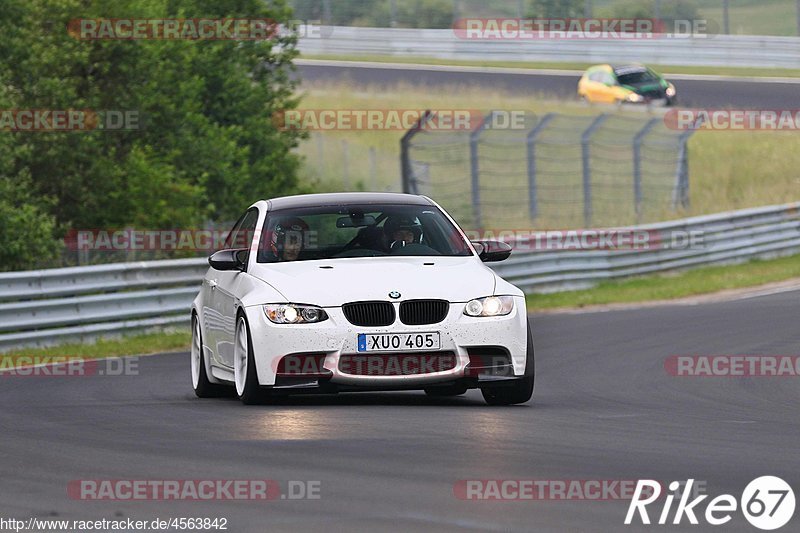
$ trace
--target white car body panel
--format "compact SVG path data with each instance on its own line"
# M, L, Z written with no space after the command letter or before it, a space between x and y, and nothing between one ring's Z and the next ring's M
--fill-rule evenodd
M326 308L339 306L348 301L386 300L389 291L395 290L401 293L403 299L439 298L454 302L467 302L469 294L493 295L495 288L495 274L474 257L376 257L372 258L350 258L282 263L256 264L250 272L253 276L279 288L285 298L284 302L299 303L309 303Z
M257 263L255 253L250 254L245 272L209 269L192 308L202 326L202 346L209 378L215 383L229 383L232 379L234 331L237 313L243 312L249 326L259 385L276 386L276 371L281 358L290 354L325 353L324 368L331 372L330 384L385 389L431 384L463 377L469 361L468 348L501 347L508 351L513 367L513 377L525 374L528 327L524 293L498 276L484 264L473 250L472 256L395 256L296 261L280 263ZM424 374L382 376L346 374L338 369L341 355L357 353L357 336L361 333L397 333L401 332L439 332L441 341L440 351L454 352L458 361L454 369ZM394 324L384 327L363 327L350 324L341 308L345 302L376 301L392 301L396 316ZM441 323L416 326L401 323L397 311L401 302L416 299L441 299L450 302L448 315ZM267 319L262 305L277 303L307 304L325 308L328 320L311 324L276 324ZM494 317L471 317L464 314L465 302L493 295L514 296L514 308L509 315ZM262 227L269 203L261 201L250 207L259 209L258 228ZM257 249L260 235L257 231L251 250ZM390 291L398 291L401 296L395 300L388 297ZM439 208L454 223L446 212Z

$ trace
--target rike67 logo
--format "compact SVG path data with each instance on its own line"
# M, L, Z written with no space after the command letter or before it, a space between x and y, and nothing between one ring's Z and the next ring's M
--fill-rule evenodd
M679 501L675 509L671 524L678 526L685 517L691 525L699 525L698 515L705 519L706 523L715 526L723 525L731 521L739 506L747 521L756 528L763 530L775 530L787 524L793 516L795 508L795 495L790 485L780 478L772 476L762 476L750 482L745 488L739 501L731 494L723 494L715 497L707 503L704 514L700 512L700 505L709 495L700 495L689 501L692 491L693 479L689 479L685 484L685 489L681 490L682 483L675 481L669 484L669 490L656 523L662 525L669 523L673 503L677 496ZM624 523L629 526L637 515L642 524L652 524L647 507L657 501L662 495L662 485L656 480L639 480L629 507Z

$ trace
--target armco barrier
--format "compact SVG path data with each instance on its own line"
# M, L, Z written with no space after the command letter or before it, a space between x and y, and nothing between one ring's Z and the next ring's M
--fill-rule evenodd
M604 39L592 40L574 39L538 40L469 40L457 37L452 29L412 29L327 26L315 37L300 37L298 48L305 55L358 55L394 56L400 58L426 57L451 60L524 61L595 63L638 62L656 65L674 65L800 68L800 37L717 35L689 37L638 39Z
M197 293L207 265L205 258L116 264L0 274L0 351L21 347L90 340L105 335L138 332L173 326L188 327L190 303ZM516 251L506 262L491 264L497 273L529 292L548 292L588 287L605 280L712 264L721 264L800 253L800 202L790 204L757 208L641 226L636 228L666 235L676 232L700 232L702 245L691 248L661 248L644 251Z
M209 266L205 258L126 263L6 273L0 274L0 351L25 346L37 346L67 342L82 342L109 335L145 331L173 326L188 328L189 320L188 308L199 290L201 278Z
M640 226L636 228L665 236L681 232L696 232L701 238L703 244L693 247L659 248L643 251L619 251L609 250L587 251L517 251L507 260L493 267L496 272L527 292L553 292L591 287L601 281L713 264L727 264L741 262L756 258L769 258L800 253L800 202L785 205L756 208Z

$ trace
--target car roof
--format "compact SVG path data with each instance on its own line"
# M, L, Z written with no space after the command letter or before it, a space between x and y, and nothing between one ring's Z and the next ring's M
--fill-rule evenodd
M423 196L399 193L353 192L345 193L323 193L296 195L276 198L267 200L269 210L278 210L296 208L352 204L398 204L431 206L432 202Z
M612 66L614 73L619 73L620 71L639 72L648 70L648 68L641 64L626 64L622 65L614 65Z

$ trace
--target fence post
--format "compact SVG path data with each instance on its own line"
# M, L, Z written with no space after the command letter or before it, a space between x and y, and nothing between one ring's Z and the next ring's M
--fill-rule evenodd
M583 132L581 140L582 150L583 180L584 206L584 224L586 228L590 228L592 221L592 202L591 179L590 156L590 143L591 137L596 130L610 115L603 113L595 118L588 128Z
M673 210L677 210L678 204L685 208L689 206L688 189L688 138L692 134L687 132L682 134L679 139L679 148L678 161L676 173L676 180L673 192L673 197L672 204Z
M479 139L481 134L493 117L494 111L491 111L470 134L470 161L471 183L471 200L473 209L474 221L476 229L482 229L482 217L480 201L479 157L478 151Z
M434 115L430 110L426 110L421 117L415 124L415 125L406 132L401 139L401 171L402 189L405 194L419 194L417 184L414 178L411 166L410 153L410 143L413 138L424 126L427 121L431 119Z
M548 113L542 119L528 134L526 139L527 151L528 183L529 199L529 216L531 220L535 220L538 215L538 196L536 178L537 174L535 148L535 144L540 134L545 128L557 115L556 113Z
M690 207L689 188L688 144L689 138L702 126L704 119L701 115L693 125L679 136L678 140L679 150L675 186L673 190L673 200L672 198L673 211L677 208L679 202L682 208L686 208Z
M730 4L729 0L723 0L723 30L725 35L730 35L730 21L729 10Z
M641 146L645 136L662 120L657 118L651 118L643 128L636 133L633 142L633 167L635 212L636 214L637 223L641 222L642 208L642 176L641 153Z
M341 142L342 155L343 159L343 187L346 192L350 190L349 162L349 148L347 140L343 139Z
M374 146L369 146L369 162L370 182L370 186L373 191L377 191L378 187L377 182L377 171L376 150Z
M317 158L319 171L321 176L325 168L324 161L324 139L322 134L317 132L312 133L316 137L317 153Z

